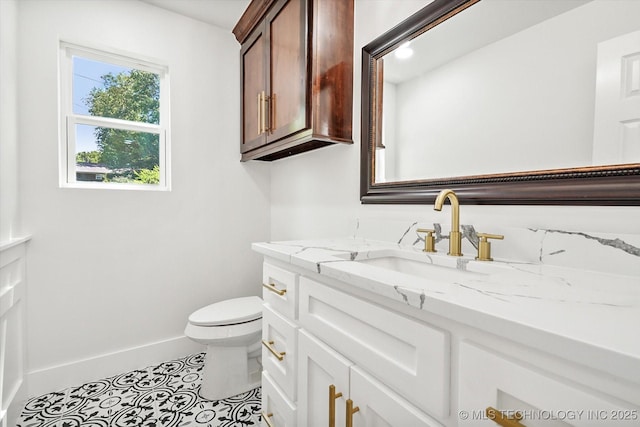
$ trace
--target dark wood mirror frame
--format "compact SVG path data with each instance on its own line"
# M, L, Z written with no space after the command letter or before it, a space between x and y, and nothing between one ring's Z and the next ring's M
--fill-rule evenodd
M366 204L431 204L442 189L451 188L456 192L461 202L466 204L527 205L617 205L640 206L640 163L520 172L505 174L467 176L426 180L380 183L375 183L375 151L381 119L381 78L378 59L398 46L457 14L480 0L435 0L435 1L362 48L361 177L361 203Z

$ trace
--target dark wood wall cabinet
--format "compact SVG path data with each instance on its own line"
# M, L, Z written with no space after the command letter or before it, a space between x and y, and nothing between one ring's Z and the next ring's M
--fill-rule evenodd
M354 0L253 0L232 31L241 46L241 161L254 159L271 161L335 143L352 143L353 61Z

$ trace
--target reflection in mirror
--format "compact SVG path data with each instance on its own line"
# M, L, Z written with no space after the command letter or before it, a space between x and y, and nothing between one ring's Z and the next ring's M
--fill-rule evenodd
M640 18L640 1L609 1L566 0L542 1L484 0L382 57L384 78L382 112L382 140L376 153L376 182L401 181L448 177L640 162ZM627 75L618 71L617 63L626 61ZM630 96L618 96L621 88Z
M597 165L608 171L615 165L635 166L625 175L637 175L640 159L640 0L457 0L459 8L438 19L437 8L442 10L447 1L437 1L403 23L413 33L401 33L401 25L363 49L363 77L372 79L362 88L373 92L363 96L363 127L370 158L362 163L369 173L362 194L371 193L377 184L390 189L389 184L429 186L429 182L446 184L447 179L462 182L499 176L536 175L534 179L549 179L547 171L574 171L572 178ZM365 55L371 53L368 68ZM424 10L437 10L429 16ZM423 28L415 27L421 18Z

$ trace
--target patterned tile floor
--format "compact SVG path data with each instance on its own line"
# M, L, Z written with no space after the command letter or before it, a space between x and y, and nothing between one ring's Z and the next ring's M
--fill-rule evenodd
M108 426L123 427L181 427L185 426L204 427L226 427L259 426L259 413L261 405L261 389L257 388L246 393L218 401L207 401L198 396L204 359L204 352L150 367L126 373L120 375L32 398L26 404L16 427L104 427Z

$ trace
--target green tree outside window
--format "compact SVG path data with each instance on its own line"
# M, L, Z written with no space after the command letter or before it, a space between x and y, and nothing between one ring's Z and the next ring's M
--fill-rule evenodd
M115 181L122 182L136 182L154 184L159 182L159 134L100 127L96 127L95 134L98 151L81 152L76 155L76 161L101 164L113 170L118 177ZM94 87L84 101L91 115L159 125L159 75L135 69L130 71L116 74L111 73L101 76L103 87Z

